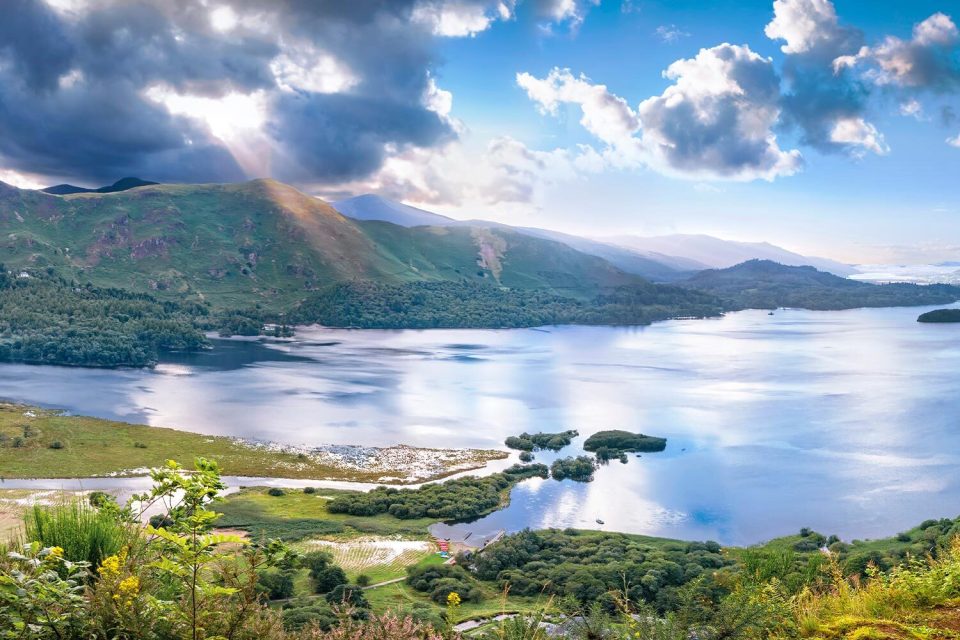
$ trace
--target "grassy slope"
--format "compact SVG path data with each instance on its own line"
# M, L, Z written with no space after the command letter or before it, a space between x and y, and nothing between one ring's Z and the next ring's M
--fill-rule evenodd
M164 428L109 421L95 418L69 416L18 405L0 404L0 432L9 438L0 447L0 474L7 478L40 477L84 477L109 474L125 470L159 466L169 459L188 461L199 455L218 460L224 474L233 475L345 480L375 482L380 481L381 473L371 473L335 467L290 453L271 451L250 447L229 438L209 436ZM13 447L13 438L23 437L25 424L36 434L25 438L22 448ZM60 442L64 448L56 449L49 448L52 442ZM35 417L25 416L28 411L35 413ZM147 445L138 448L135 443Z
M385 283L490 278L510 287L545 288L576 295L595 295L599 288L639 281L600 259L577 252L557 242L524 236L508 230L405 228L378 222L361 223L344 217L324 202L273 180L257 180L242 184L164 185L142 187L118 193L59 196L7 187L0 188L0 234L7 246L0 246L0 260L13 268L53 266L64 275L84 282L167 295L201 297L220 307L249 307L256 303L286 306L304 297L308 292L338 282L367 279Z
M426 227L406 228L382 222L363 222L359 224L376 243L380 249L412 269L402 277L413 279L438 279L453 280L482 278L491 279L506 287L524 289L545 289L557 294L578 297L595 295L597 287L609 287L638 283L638 278L620 271L602 259L584 254L557 242L532 237L507 229L480 229L461 227ZM482 247L490 259L486 269L477 264L478 250Z

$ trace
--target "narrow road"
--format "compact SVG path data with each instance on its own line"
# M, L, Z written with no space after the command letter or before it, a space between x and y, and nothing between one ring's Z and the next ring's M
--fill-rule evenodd
M403 577L400 577L389 580L362 587L362 590L366 590L375 588L399 582L403 581L407 578Z

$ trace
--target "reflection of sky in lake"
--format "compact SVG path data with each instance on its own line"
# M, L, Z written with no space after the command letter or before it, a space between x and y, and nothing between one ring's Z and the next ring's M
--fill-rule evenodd
M292 443L496 447L511 433L578 428L583 437L603 428L621 428L669 437L668 451L600 469L593 484L527 482L516 489L510 507L475 526L587 526L602 518L606 529L746 543L807 526L847 536L868 537L890 534L929 517L953 516L960 512L960 326L916 324L918 309L880 309L839 312L742 312L715 320L666 322L645 328L570 327L507 331L383 331L303 330L291 344L224 343L211 353L175 357L155 371L111 371L0 365L0 396L99 416Z

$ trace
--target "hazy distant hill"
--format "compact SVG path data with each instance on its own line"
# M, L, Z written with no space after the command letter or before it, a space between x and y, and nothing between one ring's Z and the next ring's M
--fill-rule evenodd
M383 221L406 227L421 226L447 226L461 224L460 222L444 216L397 202L372 194L367 194L331 203L334 208L345 216L358 220L370 220Z
M766 260L751 260L726 269L706 270L678 284L715 295L730 309L791 307L826 310L868 307L908 306L952 303L960 299L960 287L948 285L884 284L872 284L839 277L808 266L789 266Z
M159 183L147 181L134 177L127 177L119 180L111 185L105 186L95 189L90 189L68 184L62 184L49 187L42 189L43 192L55 195L70 195L80 193L113 193L127 190L143 186L155 185Z
M63 196L0 186L0 236L4 245L2 259L9 267L51 267L82 282L166 295L196 295L218 306L245 307L260 302L292 303L326 287L341 282L365 280L387 284L421 281L486 281L508 287L535 289L588 300L606 288L643 282L603 259L574 250L567 245L505 228L475 227L405 227L378 221L358 221L343 216L326 203L273 180L257 180L241 184L155 185L114 193L83 193Z
M426 225L458 227L481 227L513 230L527 235L559 242L584 253L603 258L621 270L659 282L669 282L684 278L692 272L707 268L704 264L683 258L652 253L644 254L622 247L581 237L550 230L531 227L517 227L496 222L474 219L465 221L454 219L387 199L376 195L367 194L332 203L334 207L346 216L359 220L380 220L407 227Z
M703 268L726 268L753 259L770 260L787 266L813 266L821 270L841 276L848 276L858 272L853 267L832 260L802 255L765 242L755 243L731 241L704 235L675 234L649 237L631 236L603 237L603 241L640 252L651 252L685 258L701 264Z

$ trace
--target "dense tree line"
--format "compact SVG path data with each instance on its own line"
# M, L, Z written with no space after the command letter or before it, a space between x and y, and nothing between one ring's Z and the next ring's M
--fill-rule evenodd
M721 553L718 543L648 542L638 537L621 534L554 530L526 531L508 536L467 561L477 579L496 584L499 589L509 588L511 594L532 596L542 594L571 597L585 603L610 598L609 593L626 591L626 595L635 602L643 601L654 604L662 611L674 610L678 589L691 581L733 563Z
M577 437L580 434L575 430L568 430L560 433L542 433L530 434L525 432L518 436L511 436L505 439L505 445L509 448L526 452L530 452L538 450L544 450L557 451L571 444L573 438Z
M476 518L496 509L501 504L503 492L521 480L532 477L547 477L547 466L540 464L516 465L502 472L483 477L465 477L441 483L426 484L416 489L400 489L392 487L378 487L366 493L354 493L338 496L327 504L328 512L359 516L369 516L388 514L400 519L433 518L444 520L455 520Z
M254 318L238 313L222 316L211 311L208 305L183 301L160 300L149 295L113 288L104 288L64 280L51 270L10 273L0 264L0 360L44 364L111 367L120 366L149 366L156 363L163 351L174 350L192 351L209 347L203 332L220 328L229 333L259 333L260 323Z
M458 282L414 282L397 286L361 281L335 285L308 298L289 314L289 321L297 323L317 323L329 326L367 328L509 328L564 324L608 324L641 325L677 316L714 316L720 314L720 303L711 296L681 288L646 283L619 287L588 301L558 295L542 290L503 289L490 283Z
M192 350L204 348L207 344L202 329L210 323L209 310L203 305L158 300L148 295L67 282L48 272L10 274L0 265L0 356L2 360L34 363L97 366L145 366L156 362L162 349Z

